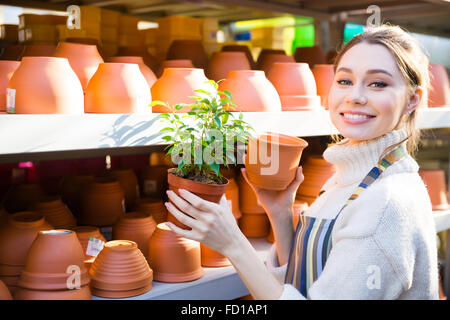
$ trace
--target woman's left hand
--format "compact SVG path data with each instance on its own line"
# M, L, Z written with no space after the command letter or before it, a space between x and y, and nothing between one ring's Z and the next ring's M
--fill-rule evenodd
M193 230L185 230L169 222L165 222L174 232L183 237L201 242L203 244L209 248L218 252L228 257L235 248L243 235L239 228L225 197L223 196L219 204L205 200L186 190L178 189L180 197L174 192L170 190L167 191L168 197L175 205L169 202L164 203L168 210L178 221L191 228Z

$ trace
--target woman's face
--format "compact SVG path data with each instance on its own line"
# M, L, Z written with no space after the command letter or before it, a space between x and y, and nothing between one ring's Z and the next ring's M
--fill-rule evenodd
M407 100L407 84L396 64L395 60L389 50L382 45L364 43L360 43L349 49L342 57L337 67L333 84L330 90L328 103L331 120L342 136L353 141L374 139L394 129L404 111Z

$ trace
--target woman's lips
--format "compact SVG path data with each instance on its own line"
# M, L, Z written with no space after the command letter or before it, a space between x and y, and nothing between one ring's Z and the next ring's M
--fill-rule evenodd
M363 124L368 122L375 118L377 116L373 116L359 113L340 113L340 115L344 122L348 124Z

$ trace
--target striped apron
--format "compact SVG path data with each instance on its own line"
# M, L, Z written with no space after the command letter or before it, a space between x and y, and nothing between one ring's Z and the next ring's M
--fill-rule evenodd
M379 177L384 170L407 154L406 147L402 144L391 151L374 167L370 171L346 202L334 219L323 219L306 216L301 213L299 219L290 252L285 280L285 283L290 284L297 288L303 296L307 297L308 291L315 280L319 277L322 272L330 252L332 246L331 235L335 222L341 212L353 201L370 185ZM319 195L325 191L322 190Z

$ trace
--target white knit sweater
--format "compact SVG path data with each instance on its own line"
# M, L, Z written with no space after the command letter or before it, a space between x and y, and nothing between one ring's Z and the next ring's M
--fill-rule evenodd
M309 289L307 298L291 285L285 284L281 299L438 299L438 283L436 235L430 199L425 186L418 173L418 163L408 155L385 170L375 182L360 194L360 196L342 211L335 224L332 234L332 249L322 273ZM378 161L379 157L386 148L402 140L406 135L403 130L394 130L376 139L354 145L337 144L330 147L323 154L325 160L336 165L337 172L324 184L325 192L306 210L305 215L320 218L333 219L365 176ZM287 265L279 266L274 244L268 255L267 266L280 282L284 283Z

